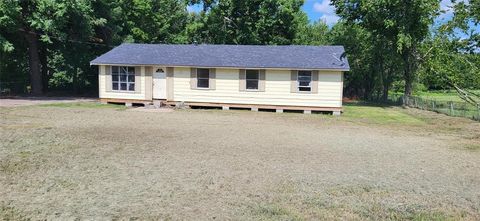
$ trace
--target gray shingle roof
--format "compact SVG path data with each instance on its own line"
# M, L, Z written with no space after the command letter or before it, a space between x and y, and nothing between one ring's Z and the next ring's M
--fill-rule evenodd
M348 61L344 55L344 50L343 46L300 46L296 45L282 46L237 45L206 45L202 44L196 45L144 44L134 44L126 43L119 46L91 61L90 65L109 64L147 65L183 66L206 67L226 67L249 68L273 68L318 69L335 69L349 71L349 66Z

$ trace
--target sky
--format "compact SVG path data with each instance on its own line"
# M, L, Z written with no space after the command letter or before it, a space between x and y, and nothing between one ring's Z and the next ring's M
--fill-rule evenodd
M319 19L325 21L327 25L331 25L336 24L339 19L339 18L335 13L335 9L334 7L330 5L330 0L306 0L303 6L303 9L307 14L311 22L318 21Z
M303 9L307 14L311 22L316 21L320 19L324 21L329 25L335 24L340 18L335 14L335 8L329 4L332 2L329 0L306 0ZM439 16L437 22L444 22L452 18L453 15L452 4L451 0L442 0L440 4L441 10L446 12ZM469 1L467 0L457 0L457 2L464 1Z

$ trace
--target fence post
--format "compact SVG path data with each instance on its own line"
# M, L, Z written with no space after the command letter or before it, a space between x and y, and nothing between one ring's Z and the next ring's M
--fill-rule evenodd
M435 111L435 105L436 107L435 103L435 100L432 100L432 111Z
M476 120L480 121L480 104L477 104L477 119Z
M450 102L450 115L453 116L454 116L454 106L453 102Z

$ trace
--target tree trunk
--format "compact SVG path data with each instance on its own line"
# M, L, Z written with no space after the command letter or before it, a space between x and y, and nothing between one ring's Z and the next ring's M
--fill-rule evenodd
M73 92L76 96L79 92L79 89L78 74L76 66L74 69L73 67L72 75L73 79L72 80Z
M413 91L413 74L411 68L409 59L408 58L404 60L405 64L404 77L405 82L405 86L404 95L407 96L411 96Z
M42 82L43 90L47 92L48 92L48 83L50 79L49 71L48 68L48 64L47 49L45 45L44 44L41 48L40 58L41 68L42 78Z
M405 80L405 88L404 95L407 96L411 96L413 91L413 80L411 79L411 75L410 77L406 77Z
M387 75L383 77L383 88L382 97L383 101L387 101L388 99L389 91L391 87L393 81L393 77L395 73L395 67L390 67L383 73Z
M36 34L28 33L28 31L25 35L26 40L28 44L28 50L29 70L31 87L31 91L33 95L39 95L43 93L43 84L41 70L41 65L39 53L39 43L38 38Z
M412 95L413 87L413 75L411 66L411 62L409 58L410 56L407 51L406 53L403 57L404 63L404 76L405 84L404 95L406 96L410 96Z
M389 85L385 85L383 86L382 99L383 101L387 101L388 99L389 89Z

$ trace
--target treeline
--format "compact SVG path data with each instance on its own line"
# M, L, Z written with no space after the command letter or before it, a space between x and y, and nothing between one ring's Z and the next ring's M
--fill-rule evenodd
M345 75L345 95L369 99L387 98L389 91L400 91L410 95L414 90L435 89L447 89L454 85L465 88L480 88L479 34L470 30L479 23L479 0L463 1L453 4L454 17L447 22L437 23L442 13L439 0L385 1L353 0L331 0L341 21L329 28L323 21L309 22L307 15L302 9L303 0L85 0L0 0L0 91L8 90L18 93L27 91L33 94L64 90L74 94L97 92L97 67L89 67L89 61L123 42L188 44L192 43L282 45L298 44L305 45L345 45L352 71ZM187 7L200 4L203 8L197 13L188 11Z

